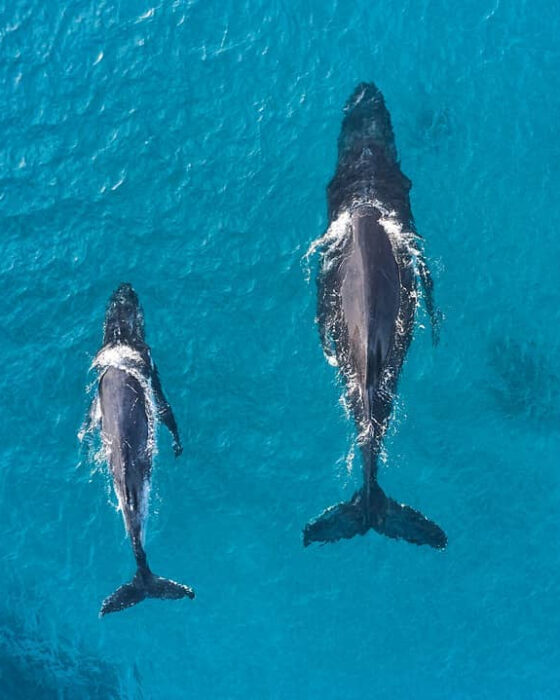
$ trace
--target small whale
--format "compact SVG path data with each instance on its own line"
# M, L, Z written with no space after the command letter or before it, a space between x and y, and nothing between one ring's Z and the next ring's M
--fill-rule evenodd
M177 426L172 410L164 395L156 366L152 359L150 349L144 339L144 319L137 295L130 284L123 284L111 296L105 316L103 346L96 356L92 366L98 373L97 394L92 403L82 434L100 428L102 441L112 476L115 491L137 565L137 571L131 582L123 585L103 601L99 616L129 608L147 598L176 599L185 597L194 598L194 591L188 586L154 575L149 568L143 542L147 517L156 423L159 419L172 433L175 456L180 456L182 448Z
M345 383L345 399L356 423L363 464L363 487L347 502L330 507L304 528L304 546L314 542L330 542L364 533L371 529L387 536L441 549L447 545L446 535L440 527L417 511L386 496L378 482L378 457L389 422L399 375L412 337L420 283L431 323L434 344L438 341L440 315L434 304L433 283L423 252L421 239L415 230L409 199L410 181L400 170L390 116L381 93L374 84L361 83L347 103L338 145L338 162L336 172L328 187L329 228L323 237L313 244L310 250L322 249L318 279L318 323L324 352L331 364L338 366Z

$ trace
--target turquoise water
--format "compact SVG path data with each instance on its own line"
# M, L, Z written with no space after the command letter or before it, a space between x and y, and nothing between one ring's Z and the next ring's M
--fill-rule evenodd
M560 511L559 234L560 15L556 4L544 0L386 3L325 1L181 2L4 2L0 3L0 67L3 90L0 151L1 283L1 508L0 697L13 698L553 698L560 688ZM403 169L413 182L412 203L419 231L425 236L445 322L435 351L422 315L400 383L400 398L380 478L386 493L414 506L445 528L450 544L443 553L370 534L334 545L302 549L301 527L325 507L351 495L360 480L360 463L348 459L354 429L339 405L340 385L323 357L315 324L315 284L306 281L305 250L327 227L325 186L334 171L342 106L359 80L374 80L383 91L392 116ZM168 434L161 429L146 550L155 571L194 586L195 601L149 602L99 621L101 600L134 573L133 560L106 476L81 451L76 437L87 405L88 368L101 342L104 305L121 281L133 283L144 305L148 338L182 434L185 452L175 461Z

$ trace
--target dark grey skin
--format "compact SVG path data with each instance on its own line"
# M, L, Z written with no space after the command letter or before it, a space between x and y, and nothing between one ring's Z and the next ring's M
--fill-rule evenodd
M347 404L356 423L363 464L363 486L350 501L331 507L304 528L304 544L334 541L375 530L388 536L443 549L447 542L446 533L420 513L387 497L378 484L378 459L391 414L399 376L413 332L419 282L431 318L434 344L439 338L439 314L434 305L432 279L425 261L420 238L415 231L409 199L410 181L400 170L390 118L381 93L374 85L365 83L358 86L348 103L340 135L337 170L328 187L329 229L324 238L318 280L318 322L324 351L338 366L345 384Z
M150 571L143 544L152 466L154 427L156 418L164 423L172 434L175 456L181 455L182 447L173 412L163 393L157 369L151 357L150 349L144 340L144 321L137 295L129 284L122 284L112 296L106 312L103 345L94 362L100 373L98 388L98 406L90 414L90 429L98 418L114 486L137 564L137 572L132 582L121 587L104 601L100 612L102 616L134 605L147 597L170 598L195 597L191 588L156 576ZM150 391L155 404L155 416L150 399Z

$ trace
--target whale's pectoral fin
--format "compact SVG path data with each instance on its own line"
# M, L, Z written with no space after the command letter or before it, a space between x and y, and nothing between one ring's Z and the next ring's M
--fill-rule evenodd
M78 439L82 442L87 435L93 432L96 428L100 426L101 420L101 416L99 404L99 397L96 395L91 402L86 414L78 435Z
M100 613L101 617L109 613L121 611L138 603L147 598L172 599L178 599L186 597L193 599L195 595L193 589L188 586L154 575L148 568L141 569L139 568L134 578L130 583L122 585L110 596L103 601Z
M440 330L443 317L443 313L435 306L434 291L434 285L432 276L422 251L417 258L418 269L427 311L430 318L432 329L432 339L434 346L439 343Z
M158 415L163 424L168 428L173 438L173 447L176 458L181 454L183 450L175 418L172 409L165 396L162 387L157 366L152 361L152 372L151 377L154 396L157 405Z
M319 517L307 524L304 530L304 547L314 542L333 542L344 538L349 539L358 534L362 535L371 529L392 538L405 540L418 545L426 544L438 549L444 549L447 543L446 535L438 525L424 517L421 513L408 506L400 504L386 496L378 485L373 484L368 506L363 490L358 491L349 502L341 503L327 509Z
M318 286L318 295L316 319L318 325L322 348L326 358L331 365L337 365L336 354L333 338L338 335L337 329L338 311L340 304L340 300L336 282L337 268L336 264L332 264L326 272L321 273Z

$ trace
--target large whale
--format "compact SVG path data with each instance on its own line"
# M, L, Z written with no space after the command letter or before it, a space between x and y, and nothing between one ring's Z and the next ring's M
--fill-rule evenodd
M103 345L92 365L98 372L98 392L90 410L84 432L100 427L103 445L113 479L114 488L127 532L130 538L137 567L136 574L130 583L123 585L103 601L100 615L123 610L149 597L167 599L194 598L194 592L190 587L154 575L149 568L143 543L147 515L156 423L159 419L171 432L176 457L183 451L173 412L164 395L156 366L152 359L150 349L144 339L144 318L137 296L130 284L123 284L111 296L105 316Z
M344 381L346 403L356 423L363 464L363 487L347 502L330 507L304 528L304 544L330 542L375 530L390 537L439 548L446 547L447 537L440 527L409 506L398 503L385 495L378 482L378 458L391 413L399 375L413 332L416 309L421 289L432 324L433 340L437 343L439 315L434 304L432 279L424 257L422 242L415 230L409 199L410 182L400 169L390 117L382 95L375 85L363 83L358 86L347 104L338 143L338 162L336 172L328 187L329 229L311 248L322 249L318 276L318 322L324 351L331 364L337 365Z

